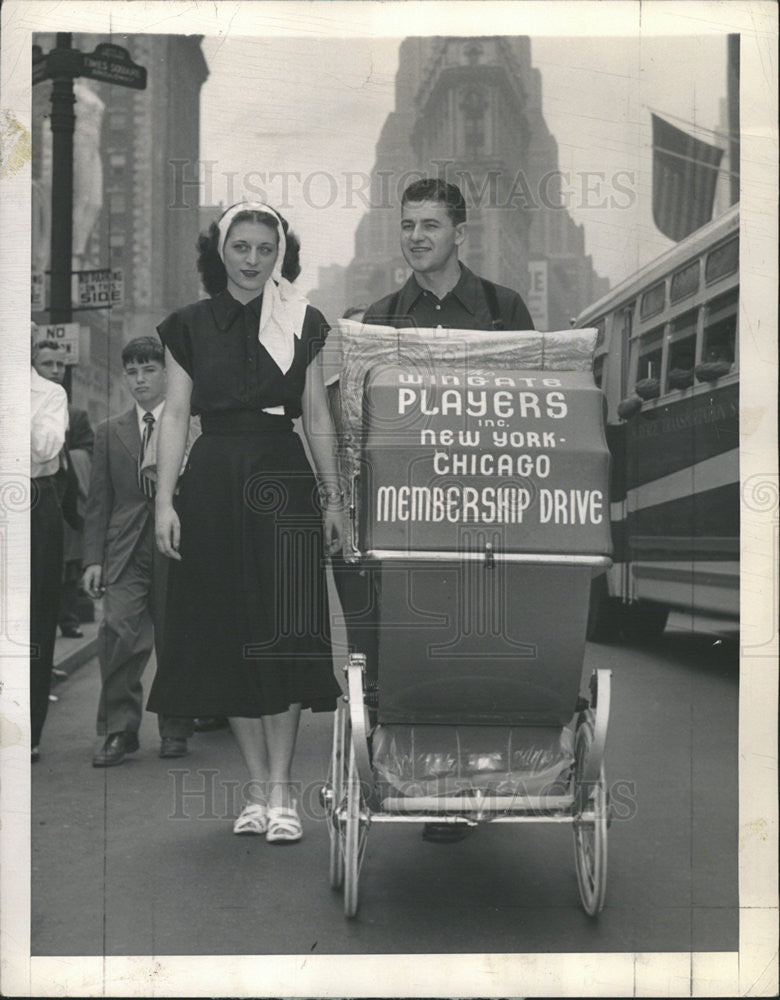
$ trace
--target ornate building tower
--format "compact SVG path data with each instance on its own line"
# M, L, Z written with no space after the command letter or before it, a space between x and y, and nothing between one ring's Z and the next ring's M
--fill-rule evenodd
M400 47L396 89L396 110L388 117L377 144L370 209L357 226L354 258L347 270L346 293L349 302L373 301L404 283L409 272L399 250L400 195L409 182L419 176L442 176L460 186L468 206L468 235L462 251L462 260L479 274L523 293L539 330L567 327L572 317L607 290L608 282L597 276L584 249L584 233L561 203L557 145L542 116L541 75L531 64L531 43L527 37L469 37L407 38Z
M416 98L417 112L411 139L417 164L426 173L430 166L460 186L469 207L468 235L463 252L464 262L478 273L526 293L531 219L511 202L514 181L519 172L528 176L532 137L527 115L530 94L520 64L508 39L499 37L482 38L436 38L434 51Z

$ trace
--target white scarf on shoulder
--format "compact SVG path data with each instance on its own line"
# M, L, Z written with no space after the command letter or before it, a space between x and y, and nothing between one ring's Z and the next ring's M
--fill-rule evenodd
M220 258L224 261L223 253L225 240L235 216L241 212L250 211L267 213L278 220L278 252L273 272L264 285L258 338L284 374L288 371L293 362L295 338L300 338L308 300L281 274L286 248L286 239L281 220L275 210L263 203L242 202L230 207L218 221L219 239L217 248Z

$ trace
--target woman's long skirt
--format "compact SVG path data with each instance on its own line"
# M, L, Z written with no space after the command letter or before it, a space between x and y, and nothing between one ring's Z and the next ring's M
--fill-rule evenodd
M180 561L171 560L160 662L148 702L149 710L165 715L257 717L280 713L296 702L315 711L332 711L340 691L332 670L328 601L323 557L322 522L315 481L301 442L287 418L250 413L203 420L204 432L193 446L175 503L181 521Z

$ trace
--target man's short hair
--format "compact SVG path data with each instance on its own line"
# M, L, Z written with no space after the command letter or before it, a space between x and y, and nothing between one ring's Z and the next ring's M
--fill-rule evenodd
M457 186L438 178L425 178L409 184L403 193L402 198L402 207L410 202L418 202L431 201L443 203L454 226L466 222L466 205L461 191Z
M164 365L165 363L163 346L157 338L152 336L142 336L133 339L124 346L121 356L123 366L133 363L140 364L151 362L157 362Z
M60 353L60 346L57 341L50 339L42 339L33 343L31 351L32 360L35 361L42 350L50 350Z

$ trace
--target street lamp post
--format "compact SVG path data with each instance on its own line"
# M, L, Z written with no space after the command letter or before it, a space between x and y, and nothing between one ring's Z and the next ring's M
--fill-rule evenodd
M52 154L54 168L52 172L51 235L51 273L50 320L53 324L70 323L72 319L72 242L73 220L73 140L75 124L73 79L79 74L79 54L73 51L71 33L57 33L57 47L49 53L47 62L52 81L51 110ZM69 399L71 394L72 366L66 366L64 384Z
M49 311L51 324L71 324L73 309L72 297L73 185L73 147L76 117L74 110L75 99L73 82L76 77L88 77L106 83L142 90L146 88L146 69L133 63L126 49L109 43L100 43L92 54L73 49L71 33L59 32L56 37L56 47L45 56L37 45L33 45L33 85L51 78L52 182L50 264L51 283ZM71 367L67 366L63 384L70 398L72 380Z

